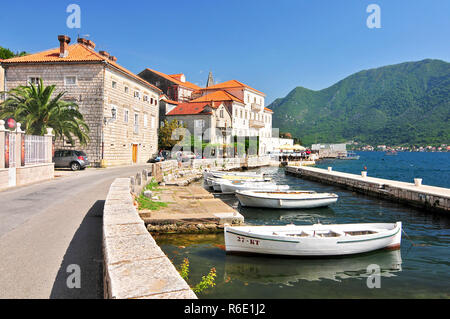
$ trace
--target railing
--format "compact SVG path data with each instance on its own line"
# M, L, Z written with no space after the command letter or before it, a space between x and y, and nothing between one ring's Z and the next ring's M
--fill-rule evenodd
M9 155L8 153L9 159L9 167L15 167L16 161L16 149L15 145L16 141L16 134L8 134L9 148Z
M47 163L47 153L46 155L47 149L46 140L49 140L45 136L41 136L25 135L25 165L30 165L43 163Z

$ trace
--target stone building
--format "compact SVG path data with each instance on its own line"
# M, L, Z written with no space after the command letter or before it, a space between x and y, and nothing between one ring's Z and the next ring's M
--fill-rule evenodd
M202 140L207 143L216 144L227 144L231 142L231 138L230 134L227 134L227 129L231 129L231 116L225 102L204 101L202 102L195 102L181 103L167 113L166 116L167 121L176 120L187 128L190 134L196 136L202 136Z
M136 163L146 163L151 156L157 153L157 128L159 120L159 97L162 91L131 72L117 63L117 58L104 51L95 52L95 43L90 40L79 38L76 43L70 44L70 38L66 36L58 36L59 47L38 53L25 56L8 59L1 62L1 66L5 69L5 90L30 83L37 83L41 78L46 86L54 84L56 93L66 91L63 99L77 103L90 129L89 135L90 141L87 146L69 145L67 141L61 140L56 141L55 148L71 148L84 150L95 166L105 166L126 165Z
M147 68L138 74L141 78L157 87L163 91L163 92L168 98L170 100L178 102L187 102L192 99L192 93L197 90L201 89L200 87L193 83L186 81L186 78L184 74L178 74L168 75L158 71Z
M222 96L232 97L231 103L226 104L232 117L231 132L232 136L259 137L259 154L265 154L268 150L269 141L272 137L272 117L273 111L264 107L265 99L265 94L237 80L230 80L230 81L208 86L192 93L196 98L190 102L209 100L220 100Z
M4 84L4 70L2 66L1 65L2 59L0 59L0 102L3 101L3 94L1 92L5 90Z

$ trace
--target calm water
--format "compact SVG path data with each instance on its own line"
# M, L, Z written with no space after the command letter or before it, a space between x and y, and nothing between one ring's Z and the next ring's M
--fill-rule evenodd
M391 222L402 221L407 236L403 235L401 249L396 251L380 251L349 257L318 259L309 259L274 257L256 257L225 255L223 235L170 235L157 238L159 244L176 266L180 265L184 258L188 258L191 266L190 284L194 285L214 266L217 271L216 286L199 294L199 298L281 298L285 299L300 298L450 298L450 218L354 193L335 187L304 180L284 174L284 169L264 168L279 183L288 184L293 188L337 193L340 197L337 203L327 208L304 210L269 210L240 207L234 196L222 196L224 200L233 205L244 215L246 223L255 225L309 224L318 220L323 223ZM385 156L381 153L361 152L361 159L357 161L339 161L321 162L320 167L334 166L334 170L358 173L367 165L369 175L386 178L408 181L420 176L425 184L450 187L450 153L401 153L397 156ZM381 288L368 289L367 284L367 265L378 264L382 271Z

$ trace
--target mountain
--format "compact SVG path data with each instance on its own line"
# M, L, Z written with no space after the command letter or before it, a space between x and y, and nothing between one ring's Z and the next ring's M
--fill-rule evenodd
M304 145L315 143L334 143L352 140L373 145L384 144L390 145L411 144L450 144L450 63L439 60L426 59L418 62L407 62L358 72L323 90L315 91L302 87L295 88L286 97L277 99L267 107L274 111L273 120L273 128L278 127L281 132L289 132L295 137L299 137Z

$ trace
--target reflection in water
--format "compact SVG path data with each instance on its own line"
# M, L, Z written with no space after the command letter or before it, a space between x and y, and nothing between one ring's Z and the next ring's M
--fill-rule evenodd
M339 281L350 278L364 278L368 277L367 267L372 264L376 264L380 267L381 271L380 275L384 277L391 277L402 270L401 266L402 262L400 249L393 251L378 251L373 253L344 258L310 259L294 259L267 257L250 258L246 256L227 255L225 259L225 277L234 280L266 284L279 284L290 285L301 280L312 281L319 281L325 279L330 279L335 281Z

